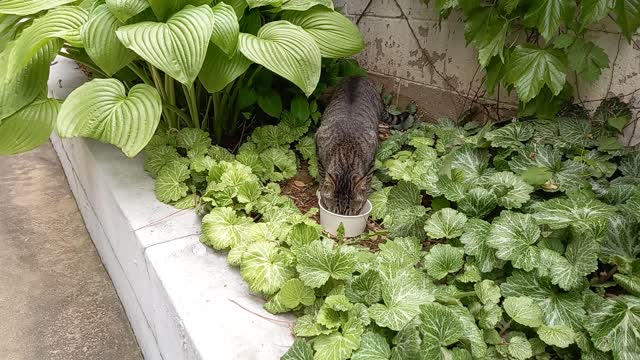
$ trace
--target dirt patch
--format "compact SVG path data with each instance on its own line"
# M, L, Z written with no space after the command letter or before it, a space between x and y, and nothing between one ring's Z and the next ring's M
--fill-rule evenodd
M298 173L292 178L281 184L282 194L291 198L299 209L304 213L306 213L312 208L318 208L318 200L316 193L318 189L318 185L310 174L309 174L307 162L301 162ZM319 215L317 214L312 217L313 219L319 222Z

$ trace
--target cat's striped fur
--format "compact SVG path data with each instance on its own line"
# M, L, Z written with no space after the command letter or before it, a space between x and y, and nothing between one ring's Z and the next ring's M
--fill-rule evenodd
M399 124L407 118L409 114L392 115L385 111L380 95L375 86L370 80L360 77L351 77L343 80L336 89L330 102L323 114L320 126L316 134L316 143L320 181L320 200L323 206L332 212L344 215L357 215L366 203L370 189L370 183L374 168L375 155L378 144L378 124L380 120L392 124Z

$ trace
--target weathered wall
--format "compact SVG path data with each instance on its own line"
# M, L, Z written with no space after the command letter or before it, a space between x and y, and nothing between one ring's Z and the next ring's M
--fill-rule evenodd
M399 92L399 99L412 98L420 105L427 119L445 116L456 118L471 105L468 97L483 92L482 80L483 74L478 68L476 50L465 47L464 26L459 16L453 15L448 19L440 21L437 11L431 5L427 5L421 0L373 0L368 9L364 12L369 0L335 0L336 6L341 6L344 13L354 21L360 20L358 25L365 39L366 48L358 57L360 63L389 88ZM629 44L612 21L604 20L589 29L588 37L606 51L610 60L610 68L606 69L599 80L591 84L571 79L575 86L577 99L592 108L609 93L621 96L636 108L636 120L640 106L640 34L634 35L634 42ZM515 104L515 98L502 92L500 100L501 107ZM629 126L626 130L629 140L634 132L634 126ZM484 100L495 103L496 98ZM633 142L640 142L639 136Z

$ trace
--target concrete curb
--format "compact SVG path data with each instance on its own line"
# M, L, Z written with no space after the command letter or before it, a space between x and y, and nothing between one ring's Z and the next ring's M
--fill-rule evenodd
M143 156L128 159L115 147L87 139L61 139L53 134L51 140L60 159L88 230L119 295L146 360L217 359L269 360L278 359L294 341L288 323L295 319L291 316L273 316L261 308L265 300L251 294L236 268L227 265L225 254L217 253L198 242L200 219L193 211L180 211L157 201L154 192L154 181L143 169ZM49 83L50 97L63 98L87 79L73 62L60 58L52 68Z

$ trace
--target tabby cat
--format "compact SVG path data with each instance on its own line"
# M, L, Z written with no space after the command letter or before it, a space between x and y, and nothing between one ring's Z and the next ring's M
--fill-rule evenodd
M350 77L344 79L338 86L323 114L320 126L316 134L316 143L320 181L320 201L327 210L342 215L358 215L365 205L370 191L370 183L374 170L375 156L378 144L378 126L379 120L395 126L408 118L409 114L392 115L385 110L379 92L371 81L362 77Z

